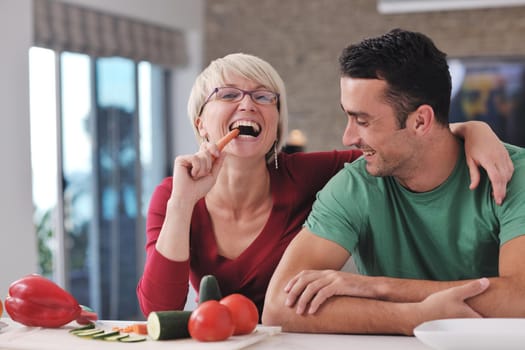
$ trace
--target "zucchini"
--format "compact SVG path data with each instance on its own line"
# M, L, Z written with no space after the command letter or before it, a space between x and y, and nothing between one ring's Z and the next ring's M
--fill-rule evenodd
M144 336L136 335L129 335L128 337L124 337L119 339L118 341L121 342L128 342L126 343L139 342L145 341L148 339Z
M107 332L96 334L91 338L94 339L104 339L104 340L109 337L118 335L121 333L118 331L109 331Z
M89 324L69 330L69 333L76 334L76 333L95 328L95 324L93 323L89 323Z
M215 276L211 275L207 275L202 277L199 288L199 305L206 301L211 300L215 300L219 301L222 297L222 294L217 280Z
M72 334L74 334L81 337L92 337L95 335L100 334L106 332L102 329L101 329L96 328L92 329L81 331L74 333Z
M117 332L118 334L112 336L108 336L103 338L104 341L118 341L124 338L129 337L129 334L123 334L119 332Z
M189 338L190 336L188 329L188 324L191 313L191 311L180 311L164 311L152 312L148 315L147 324L148 335L154 340L161 340L174 339Z

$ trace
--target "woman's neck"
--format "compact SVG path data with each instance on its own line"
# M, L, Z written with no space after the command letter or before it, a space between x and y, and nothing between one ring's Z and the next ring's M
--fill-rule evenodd
M214 186L206 196L206 202L208 206L212 205L217 208L227 209L241 212L247 210L252 211L259 207L271 199L270 178L266 163L261 161L249 163L242 160L234 160L226 159L221 170Z

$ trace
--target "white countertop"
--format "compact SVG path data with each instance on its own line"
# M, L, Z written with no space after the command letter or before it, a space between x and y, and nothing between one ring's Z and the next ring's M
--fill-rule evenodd
M256 331L250 335L230 337L227 341L202 343L189 339L162 341L154 341L148 338L146 342L132 343L121 343L81 338L71 334L67 331L78 326L75 322L57 329L24 326L7 318L3 318L0 320L8 325L0 330L0 350L28 349L33 350L91 350L122 349L159 350L163 349L192 350L224 350L247 349L253 350L274 349L310 349L314 350L361 349L371 350L382 349L397 350L430 349L415 337L393 336L310 334L280 332L274 327L258 326ZM111 329L115 325L121 326L133 323L122 321L97 321L97 328Z

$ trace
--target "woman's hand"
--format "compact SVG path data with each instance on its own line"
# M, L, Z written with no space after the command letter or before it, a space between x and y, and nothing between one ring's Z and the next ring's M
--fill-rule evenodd
M457 123L450 124L451 131L456 135L462 137L464 140L467 165L468 165L471 179L470 189L474 189L478 186L480 179L479 165L486 170L492 185L493 191L493 197L497 205L501 205L506 195L506 190L507 184L510 180L514 171L514 166L506 149L497 136L486 123L477 121L469 121L471 122Z
M466 303L466 300L482 293L488 289L490 283L487 278L481 278L462 285L446 289L432 294L421 302L417 304L417 310L416 314L418 318L414 325L414 328L421 323L432 320L454 318L479 318L484 317Z
M216 182L217 176L223 162L224 157L215 144L204 142L200 145L200 150L194 154L178 156L174 161L173 174L173 179L172 198L184 198L193 202L193 204L206 195Z

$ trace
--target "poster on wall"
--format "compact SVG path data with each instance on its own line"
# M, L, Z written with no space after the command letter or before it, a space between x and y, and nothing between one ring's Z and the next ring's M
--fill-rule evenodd
M525 58L520 59L514 58L455 58L449 60L449 64L452 81L452 93L449 122L476 120L480 120L488 123L500 138L505 142L525 147Z

